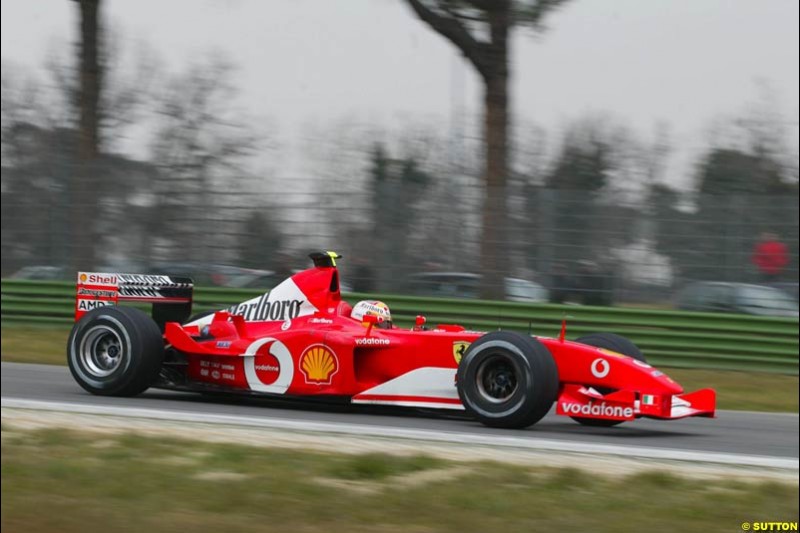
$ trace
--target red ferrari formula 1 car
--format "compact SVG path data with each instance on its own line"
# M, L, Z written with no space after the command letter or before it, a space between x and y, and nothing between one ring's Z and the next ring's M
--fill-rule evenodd
M79 384L93 394L124 396L137 395L150 387L203 392L216 391L292 397L316 397L357 403L462 410L490 427L523 428L538 422L556 404L557 414L568 416L583 424L609 426L642 417L672 419L694 416L714 417L715 391L708 389L687 393L668 376L646 363L638 347L623 337L605 333L591 334L574 341L564 340L564 327L559 338L529 336L510 331L477 332L449 323L426 329L422 316L410 330L392 324L388 306L376 301L362 301L352 307L341 299L335 252L310 254L315 266L292 276L269 292L227 309L191 319L192 280L158 275L79 273L77 286L76 319L67 346L69 368ZM126 301L154 303L152 317L136 308L115 305Z

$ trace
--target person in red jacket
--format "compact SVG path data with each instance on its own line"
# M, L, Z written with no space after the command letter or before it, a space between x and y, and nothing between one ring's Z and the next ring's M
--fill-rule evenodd
M752 262L757 268L759 272L761 280L765 282L773 282L779 280L784 269L789 262L789 257L786 245L779 240L776 234L768 232L761 233L760 239L755 245L752 257Z

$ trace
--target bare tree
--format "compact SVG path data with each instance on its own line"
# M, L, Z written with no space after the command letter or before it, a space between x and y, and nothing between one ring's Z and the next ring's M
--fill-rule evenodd
M526 25L541 30L543 18L566 0L406 0L418 17L460 50L480 75L484 84L484 124L486 197L483 208L481 255L481 268L484 274L483 297L501 297L503 282L490 282L490 276L501 281L506 273L505 247L507 219L506 190L508 172L509 134L509 109L508 82L510 77L509 44L511 31L514 27Z
M97 102L97 136L102 142L98 149L101 154L122 150L119 141L125 138L129 127L141 123L150 109L164 77L162 65L156 53L145 43L139 43L133 48L123 48L121 32L104 24L99 36L98 67L102 75L102 89ZM81 73L63 47L54 47L44 61L44 70L49 81L48 104L44 116L52 127L80 128L82 111L80 103L82 88Z
M80 125L79 146L79 158L85 161L90 161L97 157L100 149L99 124L99 106L101 90L102 73L99 58L99 10L100 0L75 0L79 3L80 15L80 30L79 63L80 75L79 100Z
M233 65L221 57L213 58L193 65L183 73L168 80L158 100L155 129L151 147L151 160L159 169L159 176L150 192L153 216L148 219L148 231L163 236L169 234L178 241L164 243L166 248L201 261L223 259L213 248L225 248L224 243L215 243L203 223L216 223L219 234L239 225L248 215L242 203L255 185L246 164L262 141L260 134L248 126L248 121L235 107L237 92L232 83ZM230 215L225 219L210 220L210 213L227 208ZM181 241L191 248L182 253L176 246ZM194 246L199 239L205 243L203 247Z
M74 242L71 264L76 270L84 268L93 268L95 263L94 236L91 230L91 217L96 201L95 195L97 174L94 166L100 150L99 119L99 105L102 83L102 73L98 56L99 26L99 12L100 0L76 0L79 6L80 14L79 75L80 82L78 95L79 125L78 159L80 166L80 171L76 173L70 183L71 238Z

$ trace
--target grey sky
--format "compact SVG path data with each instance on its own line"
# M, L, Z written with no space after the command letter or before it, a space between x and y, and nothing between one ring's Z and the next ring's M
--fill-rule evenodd
M800 73L798 2L794 0L575 0L548 20L549 32L533 38L528 30L518 32L513 43L514 61L513 107L519 120L537 122L555 133L568 120L589 111L607 111L648 135L660 120L670 122L675 146L686 153L702 142L706 126L718 115L735 113L758 97L757 82L766 82L777 97L796 144ZM465 106L467 114L480 112L479 84L448 43L419 22L401 0L214 0L197 1L187 0L104 0L104 18L123 33L125 45L147 42L173 71L199 55L219 48L239 65L236 83L243 91L241 103L253 116L272 117L281 132L296 132L296 125L348 116L390 127L394 122L410 115L439 117L446 129L453 96ZM66 0L2 0L2 60L24 65L39 66L49 49L75 42L77 6Z

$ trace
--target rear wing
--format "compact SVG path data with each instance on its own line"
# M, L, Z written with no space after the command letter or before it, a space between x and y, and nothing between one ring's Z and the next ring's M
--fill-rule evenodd
M152 317L163 331L164 323L171 321L183 322L190 316L193 296L193 283L191 278L159 275L83 272L79 272L77 278L75 317L76 322L87 312L102 306L117 305L123 302L152 303Z

